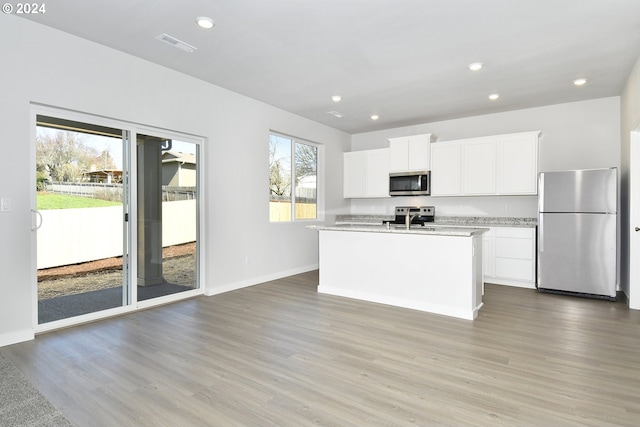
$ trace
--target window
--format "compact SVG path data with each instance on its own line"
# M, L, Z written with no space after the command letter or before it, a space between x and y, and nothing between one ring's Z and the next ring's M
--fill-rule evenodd
M269 137L269 190L270 222L285 222L295 220L317 219L317 180L318 146L309 142L282 135L271 133Z

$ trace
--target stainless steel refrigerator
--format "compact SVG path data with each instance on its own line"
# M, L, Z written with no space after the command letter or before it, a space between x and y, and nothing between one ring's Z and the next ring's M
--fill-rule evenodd
M537 285L540 291L565 292L607 299L616 299L617 267L617 168L539 173Z

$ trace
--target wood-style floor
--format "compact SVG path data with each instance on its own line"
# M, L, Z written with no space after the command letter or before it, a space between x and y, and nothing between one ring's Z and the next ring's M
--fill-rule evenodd
M474 322L316 293L317 271L215 296L197 298L96 323L40 335L33 341L0 348L76 426L413 426L449 425L464 426L640 426L640 312L628 310L625 304L538 293L532 290L487 284L483 308Z

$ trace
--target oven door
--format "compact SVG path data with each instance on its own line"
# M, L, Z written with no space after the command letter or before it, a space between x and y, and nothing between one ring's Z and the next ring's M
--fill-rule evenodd
M427 171L422 171L409 174L405 173L391 173L389 180L389 192L390 196L419 195L430 195L430 173Z

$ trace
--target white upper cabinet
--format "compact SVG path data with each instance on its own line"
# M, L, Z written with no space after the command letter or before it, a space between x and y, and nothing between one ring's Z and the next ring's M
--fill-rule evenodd
M464 166L464 172L462 175L462 193L470 195L479 195L496 194L496 188L497 173L496 168L496 145L493 139L480 138L476 140L465 141L462 153L463 157L462 162Z
M423 134L404 137L388 138L390 148L389 157L389 164L390 172L429 171L431 166L430 157L430 145L435 139L435 135L431 134Z
M408 161L409 141L408 137L401 137L399 138L392 138L388 139L390 151L389 152L390 157L389 160L390 171L393 172L400 171L404 171L408 170Z
M539 131L535 131L452 141L440 142L431 145L432 196L515 195L537 195L538 151L538 141Z
M348 198L389 197L389 149L381 149L358 151L344 153L344 166L343 197Z
M498 137L497 141L498 151L498 161L501 166L501 173L499 176L499 192L503 194L537 194L538 154L538 132L526 132L528 133L506 135Z
M366 197L389 197L389 149L384 149L366 150Z
M455 141L443 142L432 144L431 149L432 164L431 173L431 196L451 196L460 195L462 191L461 181L462 171L462 143Z
M343 154L343 170L344 174L343 185L343 194L345 198L364 197L366 189L366 159L363 152L347 152Z

